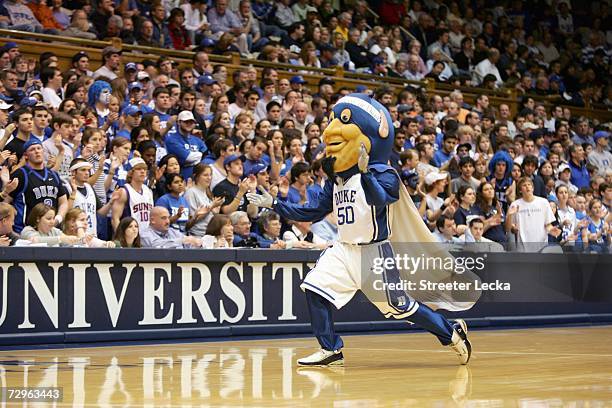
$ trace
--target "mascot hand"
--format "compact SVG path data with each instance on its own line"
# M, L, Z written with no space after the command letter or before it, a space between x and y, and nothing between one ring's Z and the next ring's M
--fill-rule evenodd
M358 160L358 165L360 172L364 173L367 172L369 160L369 156L366 149L365 145L362 143L360 148L360 152Z
M335 173L334 166L336 159L335 157L325 157L321 162L322 168L323 170L330 180L334 181L336 176Z
M262 193L261 194L253 193L247 193L247 198L251 204L257 205L255 206L259 207L272 208L274 200L273 196L266 191L261 185L258 190Z

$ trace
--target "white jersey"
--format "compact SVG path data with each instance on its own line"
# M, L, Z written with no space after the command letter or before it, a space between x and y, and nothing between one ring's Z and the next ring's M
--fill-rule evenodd
M342 185L335 184L333 194L333 210L337 217L339 239L341 242L354 244L365 243L387 239L390 235L389 212L389 205L378 207L372 206L367 203L365 193L361 184L361 174L355 174Z
M84 196L77 187L76 197L74 201L74 207L82 209L87 215L87 222L88 224L87 233L97 237L97 213L96 196L94 191L91 185L86 182L84 185L86 192Z
M133 217L138 223L140 228L144 227L149 225L150 213L154 206L153 194L149 187L145 185L142 186L142 192L137 192L129 183L124 186L128 195L127 205L124 210L122 217L129 216Z

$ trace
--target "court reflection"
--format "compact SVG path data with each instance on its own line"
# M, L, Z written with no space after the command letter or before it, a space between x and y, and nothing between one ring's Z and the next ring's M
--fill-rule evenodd
M455 366L411 367L409 363L390 365L382 363L360 362L360 366L348 366L344 368L295 368L296 356L309 349L302 347L231 347L211 343L163 346L120 347L11 352L0 353L0 381L2 386L45 387L64 387L64 402L76 406L91 404L103 407L120 406L199 405L203 403L261 403L282 405L292 401L292 405L346 404L368 406L394 403L418 406L425 401L446 406L464 406L471 390L471 376L468 368ZM413 374L421 377L418 382L410 379Z

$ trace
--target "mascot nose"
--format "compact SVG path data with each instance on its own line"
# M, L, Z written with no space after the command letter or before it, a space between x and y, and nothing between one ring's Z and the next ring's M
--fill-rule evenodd
M337 136L341 136L342 132L342 125L343 125L340 120L336 118L336 119L332 120L331 122L326 128L323 133L324 140L328 138L329 137Z

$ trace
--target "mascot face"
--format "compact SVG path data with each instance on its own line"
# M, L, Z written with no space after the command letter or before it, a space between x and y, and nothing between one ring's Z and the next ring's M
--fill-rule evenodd
M361 144L364 144L370 156L370 163L387 163L393 143L394 135L391 118L386 108L381 104L365 94L350 94L338 100L330 115L330 122L323 134L323 140L326 145L326 155L337 158L333 167L336 172L342 172L350 169L357 164Z

